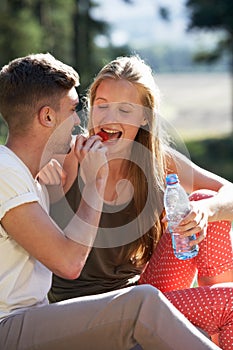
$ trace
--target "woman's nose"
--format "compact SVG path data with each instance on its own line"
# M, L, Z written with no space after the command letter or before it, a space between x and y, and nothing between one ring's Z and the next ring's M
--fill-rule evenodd
M118 122L119 116L118 109L116 104L112 103L106 111L104 115L104 121L108 123L114 123Z

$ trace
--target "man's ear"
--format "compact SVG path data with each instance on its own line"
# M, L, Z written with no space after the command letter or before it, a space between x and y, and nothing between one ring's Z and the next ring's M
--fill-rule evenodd
M54 127L56 123L55 114L54 110L50 107L48 106L44 106L39 110L38 117L39 121L43 126L50 127L50 128Z

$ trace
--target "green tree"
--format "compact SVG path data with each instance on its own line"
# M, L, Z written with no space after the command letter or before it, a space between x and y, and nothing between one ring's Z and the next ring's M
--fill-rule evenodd
M35 51L39 49L41 45L42 39L42 35L39 22L33 17L31 9L25 6L23 1L12 0L6 1L6 0L1 3L0 22L0 49L1 53L0 58L0 62L1 66L10 60L17 56L23 55L29 52L34 48Z
M37 52L51 52L57 57L69 63L73 62L72 51L72 43L73 37L72 32L73 28L73 24L71 20L74 7L74 0L44 0L1 0L0 23L0 66L2 66L12 59L32 53ZM0 142L4 142L6 135L6 126L0 118Z
M74 61L72 53L73 32L73 28L72 17L74 12L75 6L74 0L28 0L28 6L30 6L31 10L36 21L39 21L41 30L41 33L43 41L40 48L43 51L48 51L55 55L56 57L61 59L70 64Z
M189 22L189 30L198 29L203 29L210 30L215 32L220 31L224 34L213 49L200 52L196 54L195 58L198 62L203 61L210 63L215 61L219 59L225 53L229 54L230 60L229 65L233 83L233 4L232 0L186 0L186 6L189 12L190 21ZM232 91L232 128L231 132L233 136L233 88Z
M71 58L72 47L71 43L73 26L71 19L74 8L74 0L66 0L66 2L59 0L1 0L0 25L0 49L1 53L0 62L1 66L13 58L29 54L30 53L42 51L43 52L48 51L54 54L58 57L70 62Z
M98 2L90 0L75 0L76 4L73 19L74 36L73 47L73 56L75 60L72 65L81 73L81 79L80 94L85 93L87 88L93 78L102 66L108 61L119 55L129 53L129 49L127 46L117 47L113 47L110 40L110 31L111 29L109 25L106 21L93 18L92 11L96 6L99 6ZM95 40L98 36L104 36L108 44L102 48L97 45ZM131 0L122 0L128 2Z
M73 64L76 69L81 73L82 91L86 89L89 84L91 79L96 72L99 66L99 63L96 55L95 55L97 48L95 44L95 38L97 35L106 34L108 30L108 26L106 22L99 20L95 19L91 16L91 12L94 7L98 5L94 2L90 0L75 0L75 8L73 16L74 39L73 42L73 54L74 60Z
M92 11L95 6L99 6L97 1L86 0L1 0L0 23L0 67L16 57L36 52L50 52L59 59L73 66L80 72L81 78L81 86L79 90L80 94L85 93L87 87L93 77L105 62L120 54L124 54L128 52L126 47L118 48L114 48L109 41L109 45L104 48L98 47L95 42L96 35L102 35L109 38L109 27L106 22L93 18ZM6 131L5 126L0 118L0 134Z
M105 55L108 50L112 52L111 57L114 56L115 49L110 45L102 50L95 43L95 39L97 35L101 35L109 37L109 25L104 21L92 17L92 10L97 6L99 6L98 2L89 0L1 0L0 25L0 64L1 66L10 60L16 57L25 55L29 53L43 51L49 51L58 58L75 67L82 74L82 91L89 85L91 79L103 63L103 57L101 61L101 54Z

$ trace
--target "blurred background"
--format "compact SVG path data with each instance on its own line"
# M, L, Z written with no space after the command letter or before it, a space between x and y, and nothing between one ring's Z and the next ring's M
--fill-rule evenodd
M233 181L233 0L80 0L0 0L1 7L0 18L0 67L14 58L37 52L49 52L59 59L75 67L81 76L80 96L85 95L87 88L100 68L110 60L120 55L139 54L153 69L156 81L162 93L162 117L174 126L181 139L185 142L192 160L206 168ZM0 119L0 143L4 143L7 136L7 129L2 119Z

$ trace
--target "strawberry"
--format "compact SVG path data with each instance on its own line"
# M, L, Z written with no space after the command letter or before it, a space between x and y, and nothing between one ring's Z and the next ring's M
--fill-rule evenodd
M99 135L102 139L103 142L107 141L109 139L108 134L102 131L98 132L97 135Z

